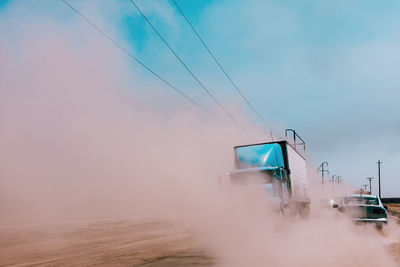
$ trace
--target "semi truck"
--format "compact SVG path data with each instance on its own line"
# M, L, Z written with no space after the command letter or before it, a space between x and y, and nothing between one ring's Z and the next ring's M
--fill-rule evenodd
M310 206L309 189L308 184L306 160L299 152L286 141L272 142L244 145L234 147L235 161L235 170L229 173L230 182L239 186L252 184L263 185L272 203L277 206L279 211L283 213L303 217L308 217Z

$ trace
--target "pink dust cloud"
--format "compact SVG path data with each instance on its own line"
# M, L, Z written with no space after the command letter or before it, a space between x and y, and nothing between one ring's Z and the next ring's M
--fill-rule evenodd
M20 28L16 33L1 28L0 51L0 126L0 221L1 225L58 222L85 219L111 217L144 218L151 217L173 221L188 229L209 254L216 259L219 266L395 266L378 234L373 228L353 226L345 217L330 211L321 211L314 205L310 220L300 221L265 211L265 204L258 193L222 188L218 187L218 177L233 169L233 145L268 141L260 128L244 121L247 131L242 132L235 126L212 119L184 103L182 99L172 94L165 98L176 110L165 115L163 107L153 106L149 97L144 104L138 92L147 91L154 94L167 89L163 87L146 88L141 77L132 76L130 66L116 49L94 34L80 31L81 23L65 23L61 29L45 20L34 25ZM326 194L314 185L313 201ZM245 120L237 109L236 115ZM6 19L0 19L4 23L12 23Z

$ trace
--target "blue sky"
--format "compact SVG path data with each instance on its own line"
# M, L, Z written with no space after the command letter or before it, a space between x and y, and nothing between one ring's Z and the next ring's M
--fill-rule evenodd
M400 180L398 176L400 153L396 152L400 147L399 141L393 154L385 155L400 117L400 89L400 76L396 73L400 66L400 1L336 1L192 0L176 0L182 9L231 76L265 119L278 129L295 128L307 142L309 154L315 165L328 160L331 174L337 174L358 187L366 182L365 177L376 176L376 160L384 160L382 171L383 196L400 196ZM70 0L71 3L129 48L133 53L156 71L167 77L191 96L206 106L212 103L166 48L129 2L124 0L112 1L84 1ZM193 34L170 0L136 0L138 4L163 35L214 94L226 103L241 100ZM0 15L12 9L16 2L27 5L26 12L15 16L28 16L32 9L61 23L76 17L61 1L0 1ZM144 80L153 78L130 62L131 73L140 72ZM250 110L244 111L255 124L260 123Z

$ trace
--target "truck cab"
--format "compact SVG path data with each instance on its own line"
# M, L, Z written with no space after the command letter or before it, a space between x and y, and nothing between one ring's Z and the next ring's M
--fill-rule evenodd
M234 147L235 161L235 170L229 173L230 178L232 185L246 185L253 184L261 187L265 187L267 193L275 206L279 205L279 209L283 212L289 211L292 214L298 214L303 217L307 216L309 211L309 201L308 184L306 164L305 158L285 141L276 142L262 143L238 146Z

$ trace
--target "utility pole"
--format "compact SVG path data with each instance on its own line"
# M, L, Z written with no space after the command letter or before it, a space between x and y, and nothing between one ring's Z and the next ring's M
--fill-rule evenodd
M378 163L378 176L379 192L379 198L381 198L381 173L380 169L382 162L383 161L378 160L377 165Z
M337 195L335 193L335 177L337 177L337 175L333 175L331 176L332 180L332 185L330 186L331 188L332 194L331 192L332 196L333 196Z
M322 179L322 184L324 184L324 177L325 171L329 176L329 170L326 170L323 168L328 166L328 162L323 162L318 168L317 172L321 171Z
M302 145L305 152L306 147L305 142L297 133L295 130L291 129L285 129L285 135L287 139L288 135L288 132L292 132L293 134L293 145L295 150L297 151L297 145ZM297 137L300 141L299 144L297 141Z
M364 185L366 184L363 185L364 187L365 192L368 185Z
M342 179L342 176L337 176L338 189L340 192L340 183Z
M372 194L371 180L375 178L373 177L369 177L365 179L369 180L369 182L370 194Z

